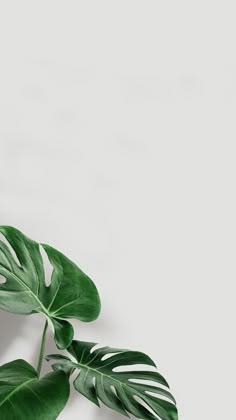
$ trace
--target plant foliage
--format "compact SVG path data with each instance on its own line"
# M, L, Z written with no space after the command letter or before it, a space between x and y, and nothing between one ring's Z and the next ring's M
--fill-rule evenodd
M51 355L47 356L47 360L58 360L53 366L54 371L62 370L72 373L76 369L80 372L74 382L74 386L77 391L99 406L99 400L110 408L117 411L126 416L130 413L139 418L146 419L156 419L158 415L162 420L177 420L177 412L174 398L168 390L169 386L165 379L156 371L145 370L141 368L138 370L124 371L126 370L117 371L116 369L136 365L144 365L156 367L154 362L144 353L107 347L94 348L97 344L79 341L73 341L71 346L68 349L69 353L76 359L76 363L66 357L59 355ZM148 384L151 380L152 384Z
M100 300L96 287L90 278L85 274L71 261L60 252L48 245L41 244L53 268L53 272L49 284L45 280L45 269L39 243L30 239L18 230L9 226L0 226L0 233L4 235L5 240L0 240L0 276L4 279L0 283L0 309L17 314L26 315L41 313L46 317L39 356L37 371L24 360L15 360L0 367L0 420L56 420L67 403L70 387L70 376L77 371L74 386L76 390L98 406L102 403L125 416L133 415L140 419L179 420L175 400L164 377L158 373L154 362L144 353L107 347L99 347L94 343L73 340L73 328L68 319L73 318L88 322L96 319L100 311ZM52 372L41 379L40 375L49 320L54 331L55 343L59 349L67 349L70 357L61 354L47 355L46 360L54 360Z
M70 387L68 377L64 372L60 371L50 373L43 378L39 379L35 370L32 366L23 360L16 360L0 367L0 418L3 420L17 420L33 419L42 420L55 420L58 416L65 406L69 396Z
M7 281L0 285L0 309L19 314L30 314L38 312L49 318L53 325L55 333L55 338L58 348L63 349L69 346L73 338L73 328L71 324L64 319L69 318L75 318L85 321L92 321L98 317L100 310L100 299L96 288L93 282L71 261L61 253L48 245L41 244L46 253L53 267L53 271L50 285L47 287L45 281L45 273L41 254L39 244L28 238L16 229L8 226L1 226L0 231L4 235L11 247L14 251L18 261L14 257L9 247L2 241L0 241L0 273Z

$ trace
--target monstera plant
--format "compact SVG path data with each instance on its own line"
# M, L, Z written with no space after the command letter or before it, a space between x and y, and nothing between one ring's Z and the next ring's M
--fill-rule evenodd
M74 387L78 392L97 405L103 404L125 416L131 415L140 419L178 420L178 415L175 401L169 390L168 382L156 371L155 363L144 353L107 347L100 347L95 343L74 340L74 331L69 319L75 318L81 321L94 321L99 315L101 306L98 292L92 280L71 261L61 253L50 246L33 241L18 230L9 226L0 226L0 232L3 236L0 242L0 309L20 315L40 313L45 317L45 325L36 369L24 360L14 360L0 367L0 420L56 420L67 403L70 392L70 376L75 373ZM41 378L41 371L44 355L48 324L53 329L56 347L60 350L68 350L68 357L61 353L45 356L48 361L54 360L51 373ZM41 249L44 249L53 268L51 279L45 279L45 269ZM152 370L144 367L153 366ZM130 369L135 364L136 368Z

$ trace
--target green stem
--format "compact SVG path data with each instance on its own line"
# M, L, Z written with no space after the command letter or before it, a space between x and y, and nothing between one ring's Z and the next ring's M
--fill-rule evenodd
M40 350L38 362L37 369L38 377L40 376L42 365L44 355L46 340L46 335L48 326L48 322L47 319L44 328L42 337Z

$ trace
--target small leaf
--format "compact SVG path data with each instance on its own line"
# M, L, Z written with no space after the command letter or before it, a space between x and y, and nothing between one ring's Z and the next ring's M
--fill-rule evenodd
M71 367L71 372L77 368L80 372L74 382L75 389L97 405L101 401L106 405L124 415L128 416L129 413L140 419L148 419L177 420L178 416L175 401L168 389L169 387L165 379L157 371L143 370L145 369L126 371L120 368L125 366L142 365L155 366L154 362L144 353L105 347L92 350L97 344L77 341L73 341L68 350L77 362L70 362L67 357L59 355L53 355L47 356L47 360L55 360L58 362L52 366L55 371L63 369L68 372Z
M0 226L0 233L2 233L14 251L18 261L13 255L10 247L0 240L0 275L7 280L0 283L0 309L19 314L30 314L38 312L43 314L50 319L54 328L55 340L58 348L63 349L69 346L73 338L73 326L64 319L73 318L88 322L96 319L100 312L100 299L96 287L90 278L86 275L71 261L61 253L48 245L42 245L53 267L53 271L50 285L46 287L44 266L40 251L39 244L28 238L15 228L8 226Z
M60 371L50 373L40 380L37 376L37 373L32 366L23 360L15 360L0 367L0 420L23 420L27 419L40 420L55 420L66 405L69 395L70 386L68 377L64 372Z

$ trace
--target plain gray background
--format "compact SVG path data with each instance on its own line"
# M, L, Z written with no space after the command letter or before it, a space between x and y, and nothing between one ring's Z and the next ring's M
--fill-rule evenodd
M236 108L235 1L143 1L135 0L105 1L14 1L8 0L0 5L0 223L14 225L36 240L48 243L65 253L93 278L101 293L103 308L100 320L91 324L75 323L77 338L110 345L143 350L154 358L160 371L166 376L178 401L181 420L220 419L232 418L234 409L235 349L234 345L236 224L235 185L235 114ZM0 363L21 357L35 363L42 325L41 317L19 317L1 312ZM100 410L81 397L72 395L72 401L59 419L116 420L123 418L106 409ZM47 352L54 351L53 341L49 338Z

